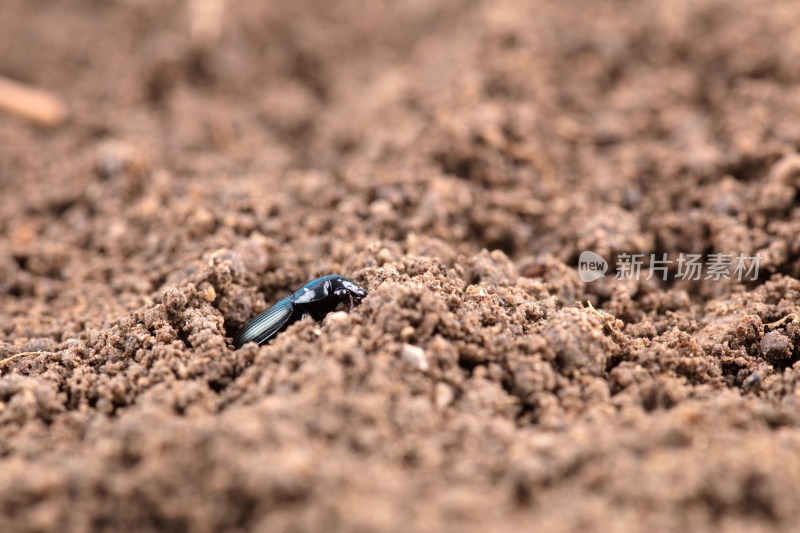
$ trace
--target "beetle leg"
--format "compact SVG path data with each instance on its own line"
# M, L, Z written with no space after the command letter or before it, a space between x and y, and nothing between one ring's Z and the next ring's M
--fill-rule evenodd
M352 296L348 291L347 295L349 299L349 311L352 311L353 307L353 301L354 301Z

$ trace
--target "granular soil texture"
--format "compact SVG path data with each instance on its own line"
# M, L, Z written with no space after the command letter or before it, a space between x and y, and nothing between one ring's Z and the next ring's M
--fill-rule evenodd
M298 0L175 2L156 0L44 2L4 0L0 26L0 75L57 92L72 109L68 123L45 131L8 115L0 120L0 532L83 531L796 531L800 520L800 202L800 4L782 1L706 0L690 2L456 0L380 2ZM658 279L579 281L577 263L583 249L611 258L628 252L762 255L758 279L742 281ZM336 311L319 323L301 319L269 344L232 350L232 337L250 318L312 278L343 273L370 292L352 312Z

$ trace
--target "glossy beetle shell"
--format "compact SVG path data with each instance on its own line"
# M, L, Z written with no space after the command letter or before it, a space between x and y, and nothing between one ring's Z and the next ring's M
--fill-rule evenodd
M360 286L348 279L338 275L329 275L311 281L295 292L279 301L259 315L243 328L236 339L235 345L236 349L248 342L255 342L260 345L265 343L291 324L307 315L311 315L315 320L319 320L332 311L341 303L349 301L352 308L353 301L359 301L366 296L366 291Z

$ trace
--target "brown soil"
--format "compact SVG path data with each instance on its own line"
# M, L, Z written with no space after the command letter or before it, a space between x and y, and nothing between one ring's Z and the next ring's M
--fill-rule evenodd
M60 127L45 129L9 115L0 121L0 531L521 531L792 531L800 521L800 386L800 306L800 4L782 1L706 0L695 2L454 0L385 2L299 0L229 1L218 35L190 31L189 3L154 0L52 2L4 0L0 22L0 75L56 92L70 106L71 118ZM583 249L613 257L622 252L762 254L756 281L579 281L576 259ZM316 276L343 273L371 292L354 311L296 323L267 346L232 350L231 338L254 314Z

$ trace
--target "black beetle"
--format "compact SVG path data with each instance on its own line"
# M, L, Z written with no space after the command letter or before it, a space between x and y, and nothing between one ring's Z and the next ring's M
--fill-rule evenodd
M366 291L355 283L339 275L327 275L310 282L294 293L282 299L260 314L243 328L236 339L235 345L236 349L248 342L255 342L260 345L266 342L291 324L308 315L312 316L317 321L321 320L341 303L349 301L351 310L354 299L359 301L366 296Z

